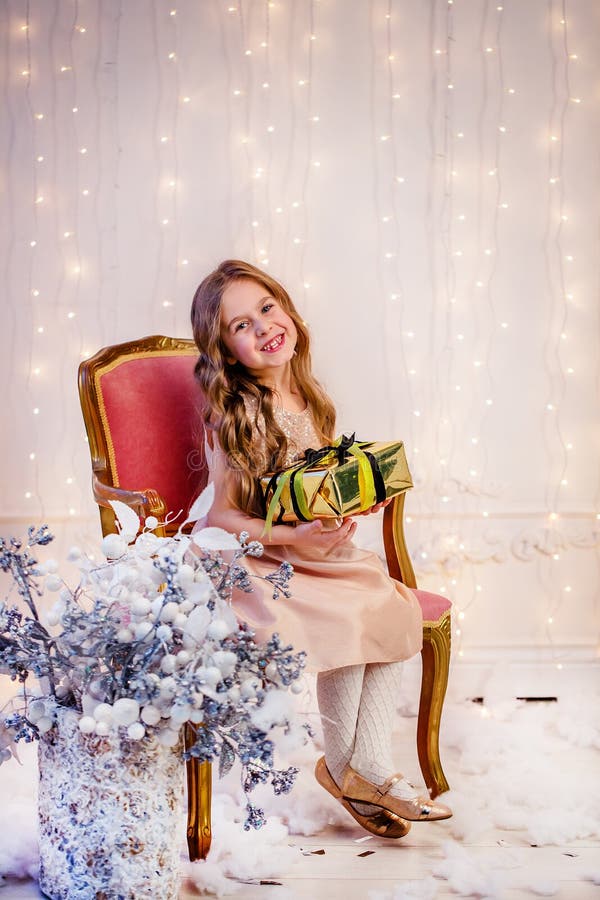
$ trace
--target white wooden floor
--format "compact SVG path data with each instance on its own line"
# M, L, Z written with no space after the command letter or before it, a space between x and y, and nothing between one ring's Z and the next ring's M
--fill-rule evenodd
M242 900L320 900L411 900L415 898L486 897L498 900L550 896L563 900L600 900L600 886L589 879L593 874L600 883L600 838L571 840L557 845L533 846L526 830L473 829L474 837L451 836L450 823L459 820L457 815L453 821L434 823L415 823L406 838L395 841L369 837L347 816L347 826L330 826L312 837L290 835L285 842L292 848L291 861L272 879L277 884L261 884L256 881L228 880L221 896L234 895ZM558 820L561 814L552 805L554 786L563 778L567 767L583 788L597 793L599 784L599 753L593 746L583 747L550 741L542 764L552 764L547 790L550 809ZM490 783L498 768L495 764L478 776L459 771L460 748L450 746L443 750L443 764L450 784L465 795L480 790L478 785ZM418 773L413 731L414 721L408 721L403 733L397 736L395 754L411 778ZM34 882L7 881L0 890L0 900L23 900L42 896ZM179 900L190 900L201 895L189 879L183 883ZM462 869L455 862L451 873L448 868L449 854L467 852L467 862ZM507 734L525 726L506 722ZM241 829L234 845L242 848L245 836ZM514 806L516 811L527 809L517 796ZM538 748L531 753L534 760L543 761ZM305 784L313 784L307 774Z
M359 845L355 840L360 837L360 829L350 829L346 832L331 829L317 836L292 842L298 849L298 861L284 876L277 879L282 887L241 884L234 895L242 900L284 900L295 898L306 900L362 900L373 895L373 899L430 897L441 898L458 897L443 880L435 878L435 893L426 893L428 879L436 862L441 856L439 849L443 836L440 826L432 823L412 830L405 839L393 842L375 838ZM559 900L591 900L600 898L600 887L582 880L587 871L600 869L600 844L583 842L565 847L530 848L515 836L510 844L506 842L506 833L495 832L474 845L465 846L476 859L512 876L518 870L523 881L543 879L559 888L550 895ZM506 888L499 887L498 892L489 896L510 900L540 896L530 889ZM183 886L180 900L198 897L198 893ZM326 851L323 855L304 856L301 850ZM421 886L410 891L408 882L421 880ZM364 858L358 855L367 849L374 852ZM483 896L465 892L462 896ZM574 853L575 857L565 856L565 852Z

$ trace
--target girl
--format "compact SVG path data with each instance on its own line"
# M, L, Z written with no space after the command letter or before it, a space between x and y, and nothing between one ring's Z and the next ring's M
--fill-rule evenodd
M265 537L265 513L257 477L287 466L307 449L329 444L335 433L335 411L331 401L312 373L308 331L284 288L270 276L248 263L228 259L202 281L196 292L192 308L192 329L200 354L195 371L206 400L205 419L210 447L206 453L216 496L207 522L235 533L245 531L266 548L260 559L245 558L249 572L263 576L286 559L293 565L292 598L273 601L256 591L234 597L236 613L250 624L261 638L276 630L284 641L307 651L307 667L317 673L317 697L324 730L325 756L317 762L316 778L366 830L384 837L401 837L410 829L410 821L448 818L450 809L419 797L411 784L393 772L391 741L402 661L421 651L423 618L414 593L389 577L376 554L358 549L351 541L357 525L352 518L273 526Z

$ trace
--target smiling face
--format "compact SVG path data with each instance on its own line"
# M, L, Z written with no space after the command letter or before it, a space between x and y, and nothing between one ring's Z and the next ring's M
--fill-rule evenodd
M260 382L276 380L285 370L293 356L297 340L297 331L293 320L264 286L253 280L244 278L233 281L223 292L221 306L221 336L229 355L228 362L238 361Z

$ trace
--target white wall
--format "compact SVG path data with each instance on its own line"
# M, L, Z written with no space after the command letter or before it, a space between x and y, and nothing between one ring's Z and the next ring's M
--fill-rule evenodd
M89 458L76 393L76 365L103 345L153 333L189 336L188 310L196 283L222 258L233 255L261 262L287 285L312 327L316 368L339 405L340 427L370 438L402 437L417 481L408 504L408 535L424 586L449 593L456 606L454 649L465 662L487 653L550 660L565 666L596 655L598 643L598 554L600 486L598 475L598 215L600 7L591 0L544 0L392 2L381 0L218 0L109 0L8 0L0 6L1 35L2 303L2 532L48 520L66 543L78 535L92 544L99 532L89 487ZM363 523L365 541L373 540L373 527Z

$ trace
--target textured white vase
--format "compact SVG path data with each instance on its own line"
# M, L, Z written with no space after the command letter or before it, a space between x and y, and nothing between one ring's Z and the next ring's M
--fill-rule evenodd
M60 709L57 725L41 737L39 744L39 787L40 889L53 900L176 900L179 887L179 859L183 838L183 766L180 748L163 747L154 740L130 741L124 732L102 737L79 732L76 713Z

